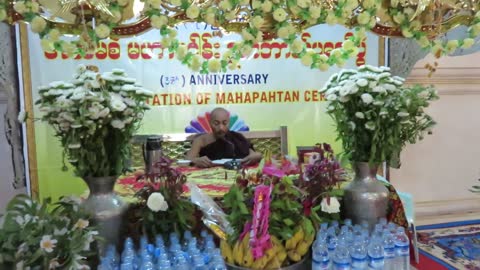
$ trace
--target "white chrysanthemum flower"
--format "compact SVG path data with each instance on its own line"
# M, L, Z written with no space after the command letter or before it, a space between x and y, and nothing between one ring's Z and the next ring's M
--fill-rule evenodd
M107 116L108 114L109 116L110 110L107 106L106 108L105 108L99 112L98 116L99 118L103 118Z
M308 67L312 67L311 66L313 63L313 53L309 52L306 53L306 54L302 56L301 61L302 64Z
M44 235L41 240L40 243L40 248L46 252L48 253L52 252L56 245L57 241L56 239L52 239L51 236L52 235Z
M122 121L118 119L114 119L110 124L111 124L111 126L117 129L123 129L125 127L125 123Z
M161 4L162 4L162 0L149 0L147 1L152 7L156 8L160 8Z
M21 226L25 224L25 221L22 216L16 216L15 218L15 222Z
M65 228L63 228L59 230L56 228L54 228L54 233L52 233L56 236L60 236L65 235L68 231L68 229L64 227Z
M350 94L354 94L358 92L359 90L359 88L358 87L354 85L354 87L353 85L350 89Z
M394 85L390 84L383 84L382 87L386 89L388 91L396 91L397 89L398 88Z
M190 67L193 71L197 71L201 69L200 68L202 64L202 60L200 56L196 54L196 55L193 56L192 61Z
M299 39L295 39L290 47L290 49L292 52L293 53L299 53L303 50L304 46L304 42L303 41Z
M370 94L366 93L365 93L361 95L361 98L364 103L368 105L369 104L373 102L373 98Z
M188 49L186 45L180 45L177 50L176 55L177 53L177 57L179 60L183 60L187 54L188 53Z
M372 92L382 93L386 93L386 89L384 87L380 86L375 86L374 88L373 86Z
M138 87L134 85L130 84L125 84L127 85L123 85L117 90L121 90L126 92L135 91L139 88Z
M367 25L370 21L371 17L372 17L369 12L365 11L361 13L360 13L357 18L357 22L361 25Z
M357 85L361 87L364 87L368 85L368 81L365 79L361 78L362 79L358 79L356 82Z
M256 16L251 19L253 20L250 20L250 25L258 29L258 28L262 27L262 26L265 21L262 17L263 16Z
M166 25L168 22L168 18L166 16L162 15L158 16L159 15L154 15L149 19L151 19L151 23L153 27L159 29Z
M336 197L330 197L329 200L327 198L323 198L321 202L321 211L331 214L334 213L339 213L340 211L340 203Z
M14 10L21 14L26 12L27 10L27 8L24 1L16 1L14 5Z
M123 99L120 94L114 93L110 93L110 98L111 96L110 102L110 106L113 111L121 111L125 110L127 106L126 105L123 101Z
M250 56L253 50L253 47L247 44L243 44L240 49L241 54L245 57Z
M151 96L149 97L153 96L153 92L149 90L143 88L139 88L136 90L136 94L138 95L147 96Z
M256 38L249 32L248 31L245 27L244 29L243 29L241 34L243 39L248 41L253 40Z
M279 38L286 39L288 38L290 34L289 33L289 29L286 27L280 27L277 31L277 35Z
M218 72L221 70L221 64L220 60L216 59L212 59L208 61L208 70L213 73Z
M463 40L463 44L462 47L463 49L467 49L471 47L472 47L475 42L476 41L472 38L467 38Z
M277 8L273 13L273 18L278 22L282 22L286 20L287 14L283 8Z
M365 115L361 112L357 112L356 111L355 116L360 119L364 119L365 117Z
M75 144L69 144L67 147L70 149L79 149L81 146L81 144L77 143Z
M229 0L222 0L218 5L219 8L224 11L230 11L232 8L232 6Z
M331 95L327 95L326 98L328 101L333 101L337 100L337 95L333 94L329 94Z
M271 1L267 0L263 2L260 6L263 12L268 13L270 13L272 10L273 5Z
M200 10L198 6L194 4L193 4L189 6L186 11L186 16L191 19L196 19L199 15L200 14Z
M80 218L75 224L73 228L84 229L88 227L89 225L89 221L84 219L82 219Z
M345 96L349 94L350 94L350 88L346 87L342 87L341 89L340 87L339 94L341 96Z
M340 102L344 103L349 101L350 99L350 97L348 96L340 96L339 99Z
M161 211L165 211L168 209L168 205L164 198L162 194L158 192L151 193L147 200L147 205L149 209L155 212Z
M321 7L317 5L311 5L309 8L309 12L310 16L314 19L318 19L321 15Z
M110 28L105 24L101 24L96 27L95 28L95 33L97 36L97 37L101 39L106 38L110 35Z
M375 100L373 103L373 105L378 106L383 106L384 104L385 103L381 100Z
M373 130L371 131L375 130L375 123L371 121L369 121L365 124L365 128L369 130Z
M42 38L40 43L43 51L46 52L53 52L54 50L54 45L52 41L48 39L44 38Z

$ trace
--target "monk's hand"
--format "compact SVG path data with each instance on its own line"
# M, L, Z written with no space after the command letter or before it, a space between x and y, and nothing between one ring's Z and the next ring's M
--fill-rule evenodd
M245 165L249 165L254 164L260 161L262 157L262 155L258 153L252 153L250 154L241 160L241 163Z
M193 162L195 166L202 168L206 168L211 167L214 165L212 162L207 156L205 156L196 158L195 159L191 161Z

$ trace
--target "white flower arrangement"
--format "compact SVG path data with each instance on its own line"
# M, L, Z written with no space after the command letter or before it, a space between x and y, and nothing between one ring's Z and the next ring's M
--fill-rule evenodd
M24 195L17 195L7 206L4 224L0 231L0 266L6 269L64 269L68 270L89 269L86 258L90 256L96 255L96 249L91 247L98 239L98 231L93 227L89 225L88 216L81 212L77 201L67 198L61 198L59 202L52 204L47 199L43 205Z
M76 168L77 175L81 177L90 176L98 177L119 175L124 171L126 162L129 157L129 141L138 127L144 112L148 107L145 102L153 94L136 83L135 79L127 77L123 70L115 70L101 74L80 64L72 82L53 82L46 86L39 89L40 98L37 103L42 114L41 119L54 127L56 136L59 137L68 161Z
M423 139L424 134L432 128L435 121L423 110L429 106L430 101L438 99L436 91L431 87L423 87L418 85L410 87L403 87L404 79L390 74L388 67L361 66L358 70L343 70L333 75L321 91L326 97L329 103L327 111L336 123L338 136L342 141L344 149L352 161L379 163L386 161L393 167L399 167L399 155L406 143L414 143L419 139Z

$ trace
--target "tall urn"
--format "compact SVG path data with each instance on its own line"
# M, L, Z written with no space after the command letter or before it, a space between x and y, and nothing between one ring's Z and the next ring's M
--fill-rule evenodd
M115 176L109 176L107 177L84 177L83 179L87 184L90 191L89 197L87 199L83 204L83 206L87 212L91 214L97 226L98 226L99 234L101 236L106 240L106 244L118 244L123 217L127 207L127 205L114 191L114 187L117 177Z
M345 188L344 199L345 218L351 218L354 224L359 224L366 221L369 225L369 229L372 230L380 218L385 218L387 214L388 200L389 191L377 178L378 165L371 165L367 162L355 162L353 165L355 172L354 180Z

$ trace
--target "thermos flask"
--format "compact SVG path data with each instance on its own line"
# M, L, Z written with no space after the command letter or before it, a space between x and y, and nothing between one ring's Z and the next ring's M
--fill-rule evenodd
M152 137L148 137L144 145L143 149L143 153L145 165L145 174L159 173L159 171L155 166L160 160L163 155L162 148L162 137L160 136L150 136Z

